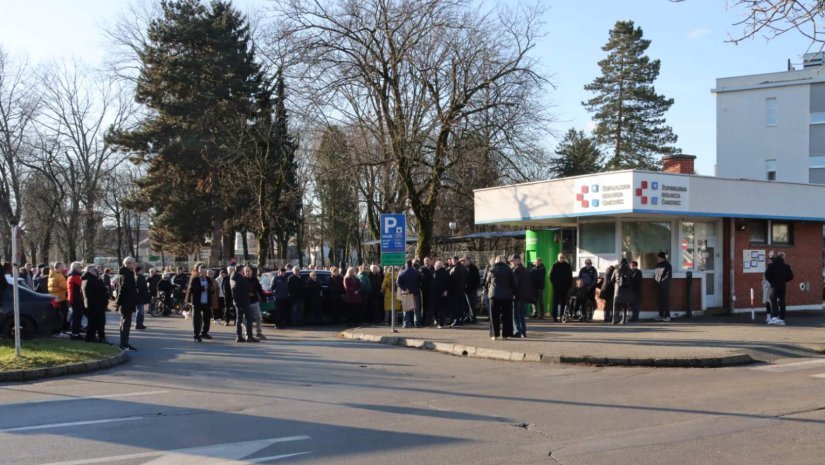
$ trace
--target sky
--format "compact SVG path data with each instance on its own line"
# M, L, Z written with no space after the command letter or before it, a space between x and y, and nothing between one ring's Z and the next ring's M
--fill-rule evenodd
M715 99L711 92L716 78L786 70L788 58L798 65L810 44L801 36L789 34L769 41L760 37L737 45L725 41L741 32L741 27L734 24L741 19L742 10L726 10L726 0L687 0L676 3L666 0L541 0L547 9L544 19L546 33L534 51L544 72L549 75L554 88L549 88L545 100L558 119L551 129L561 136L570 127L589 131L593 126L590 115L580 104L592 95L582 88L599 74L598 61L606 55L600 48L606 43L609 31L617 20L633 20L652 43L646 54L661 61L661 73L655 85L658 92L676 101L665 116L679 139L676 145L685 153L697 156L696 169L699 174L713 175L716 156L715 135ZM101 29L126 9L130 0L0 0L0 46L15 56L25 55L33 63L76 59L93 65L101 63L107 52L107 44ZM271 0L235 0L235 4L244 11L266 8ZM552 149L557 141L548 139L547 145Z

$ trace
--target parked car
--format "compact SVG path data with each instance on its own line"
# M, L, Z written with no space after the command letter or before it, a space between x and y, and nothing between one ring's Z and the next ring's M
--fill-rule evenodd
M21 338L30 338L36 336L48 336L60 331L61 323L58 300L50 294L43 294L37 293L27 287L20 286L18 292L20 300L19 304L21 321ZM3 296L0 312L0 338L13 338L14 319L13 300L13 293L10 288Z
M24 278L18 276L18 282L20 287L24 287L28 289L30 289ZM9 275L4 275L6 279L7 282L10 286L13 285L14 281L13 277Z
M316 275L321 288L321 312L320 319L312 315L306 314L304 320L304 324L315 324L333 322L333 309L331 308L328 290L331 275L331 271L319 270L315 270ZM276 314L278 311L277 305L272 290L273 283L279 272L272 271L261 274L259 280L264 291L265 296L264 301L260 304L264 322L271 323L275 323ZM305 284L312 270L301 270L300 275ZM292 271L287 271L286 278L292 277Z

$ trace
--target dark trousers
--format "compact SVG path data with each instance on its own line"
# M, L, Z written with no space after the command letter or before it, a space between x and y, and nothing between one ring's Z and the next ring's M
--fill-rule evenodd
M69 307L68 301L60 302L60 308L59 310L61 318L61 331L68 331L70 328L68 317Z
M345 303L347 318L347 322L349 325L356 326L360 321L360 316L363 307L362 303L358 302L358 303Z
M615 307L613 311L612 320L613 324L614 323L622 322L623 323L627 322L627 317L628 309L630 304L623 303L621 304L615 304L614 302Z
M293 299L291 306L291 317L292 325L299 326L303 324L304 316L304 302L303 298L298 297Z
M461 322L464 317L467 305L465 293L461 292L454 292L451 297L451 306L452 316L455 321Z
M553 287L553 301L552 316L554 320L559 319L564 308L567 302L568 289L563 289L560 287Z
M71 326L71 331L72 335L80 335L82 328L82 321L84 314L84 309L82 304L78 304L76 305L72 305Z
M613 310L614 302L614 296L610 296L605 298L604 313L604 321L607 322L612 321Z
M491 336L498 337L513 337L513 301L509 300L493 299L491 308L492 312L491 325ZM503 323L503 328L500 327Z
M771 313L772 317L777 317L782 320L786 319L785 318L786 312L786 290L780 290L772 287L770 291L769 296L771 307Z
M447 298L440 295L435 295L430 297L429 301L431 309L432 315L437 325L441 325L442 326L446 324L449 315L448 310Z
M126 348L129 344L129 338L132 321L132 316L136 306L120 306L120 314L121 318L120 325L120 348Z
M422 320L423 326L428 326L433 324L434 318L434 312L432 306L429 287L422 287L421 291L422 299Z
M249 305L238 305L237 302L235 306L236 310L236 314L235 318L236 322L236 334L238 338L243 338L243 329L244 321L246 321L246 332L248 337L253 337L253 326L254 318Z
M670 317L670 310L669 306L670 294L670 282L664 283L657 283L657 305L660 318Z
M212 317L212 310L209 304L196 303L193 308L193 324L194 336L199 336L208 334Z
M105 312L105 308L98 309L86 309L87 324L85 341L92 342L96 340L100 341L105 340L105 323L106 319Z

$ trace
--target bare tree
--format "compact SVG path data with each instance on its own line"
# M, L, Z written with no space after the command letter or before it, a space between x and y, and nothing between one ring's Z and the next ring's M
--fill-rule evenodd
M532 104L547 81L537 72L535 59L529 54L536 44L540 13L537 9L499 10L486 15L478 12L477 5L465 0L402 0L397 2L346 0L323 2L319 0L287 0L278 8L283 27L282 35L299 44L307 63L300 76L320 97L315 100L326 114L336 115L344 124L367 128L390 158L418 227L417 255L429 255L435 215L446 174L463 160L465 151L456 150L458 141L486 126L498 128L511 134L491 141L507 143L516 139L515 132L522 131L525 123L535 128L547 122L539 107Z
M42 124L60 144L60 161L69 175L67 188L72 214L78 213L80 217L69 221L78 221L82 229L82 253L84 261L93 262L96 241L95 236L100 218L97 213L103 176L125 160L120 153L112 149L104 140L105 131L111 127L124 127L134 112L133 103L114 80L91 74L77 63L58 67L52 72L45 72L42 77L44 90ZM77 250L69 250L70 259L77 259ZM72 228L69 234L78 234L79 228Z
M22 192L25 179L25 168L21 161L30 150L30 143L27 139L31 136L40 101L37 87L33 88L26 61L14 62L4 50L0 47L0 236L3 240L4 247L8 248L11 237L11 227L21 222L22 202ZM10 250L3 250L3 256L10 257Z

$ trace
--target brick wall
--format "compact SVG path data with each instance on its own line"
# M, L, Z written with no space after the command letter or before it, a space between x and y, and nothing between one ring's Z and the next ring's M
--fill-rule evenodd
M754 289L754 307L762 307L762 273L744 273L742 266L742 249L763 249L769 252L784 252L786 262L793 268L794 280L788 283L787 306L810 305L820 305L822 301L822 290L823 246L822 223L814 222L793 222L793 246L787 246L750 244L748 231L733 230L735 246L734 260L736 308L750 308L750 288ZM724 297L724 305L730 308L730 275L726 272L723 280L725 292ZM730 220L724 220L725 250L730 246ZM724 269L730 270L730 254L725 252ZM808 282L811 290L803 291L798 287L801 282Z
M674 278L671 284L670 297L670 311L686 311L687 280L683 278ZM656 294L655 281L651 278L643 279L641 294L642 295L641 308L642 311L657 311ZM701 310L701 279L693 279L691 288L692 300L691 304L692 310ZM604 310L604 300L597 298L598 308Z

